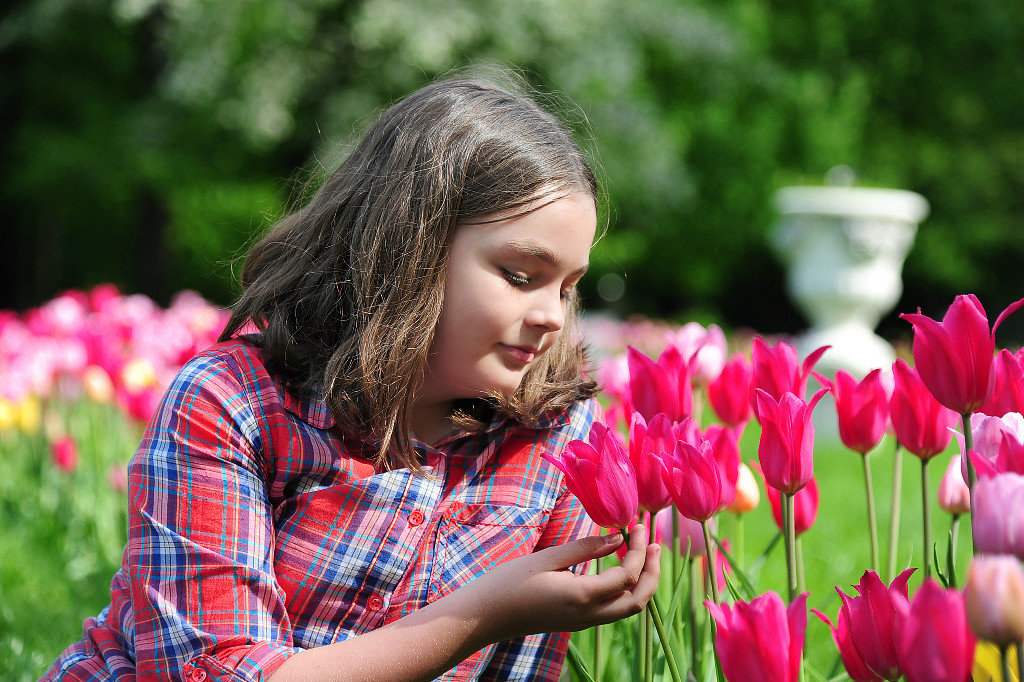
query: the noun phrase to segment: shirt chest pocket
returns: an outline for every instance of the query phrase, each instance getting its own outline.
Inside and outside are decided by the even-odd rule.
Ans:
[[[531,553],[535,547],[550,510],[505,505],[471,504],[455,503],[444,515],[438,527],[436,544],[438,560],[431,582],[431,592],[438,597],[447,594],[496,566],[512,559]]]

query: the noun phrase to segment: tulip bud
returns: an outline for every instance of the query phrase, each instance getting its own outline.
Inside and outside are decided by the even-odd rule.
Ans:
[[[723,423],[735,429],[745,424],[749,418],[752,400],[751,395],[752,369],[750,363],[744,355],[736,353],[725,365],[718,377],[708,385],[708,399],[716,414]]]
[[[739,514],[751,511],[757,507],[760,501],[760,493],[758,485],[752,471],[746,463],[740,463],[738,476],[736,486],[736,495],[734,501],[728,508],[731,511]]]
[[[811,417],[812,410],[828,389],[821,389],[806,403],[794,394],[786,392],[778,402],[761,389],[754,389],[758,406],[756,411],[762,427],[758,451],[758,458],[766,483],[783,493],[794,493],[805,485],[813,473],[814,426]]]
[[[794,347],[781,341],[771,348],[761,337],[755,337],[752,349],[752,387],[763,391],[777,401],[781,401],[783,395],[788,392],[802,400],[805,394],[806,383],[812,368],[830,346],[823,346],[810,353],[802,364],[798,364],[798,356]],[[753,394],[751,398],[755,416],[759,416],[759,406],[756,398]]]
[[[1002,348],[997,355],[993,366],[995,378],[993,390],[990,399],[978,408],[979,412],[989,415],[999,417],[1011,412],[1024,413],[1024,354],[1019,352],[1016,356],[1008,350]]]
[[[718,465],[713,455],[711,443],[704,439],[700,439],[697,445],[681,441],[677,441],[673,457],[667,457],[662,460],[662,471],[665,482],[680,513],[694,521],[705,522],[721,509],[721,479]]]
[[[970,512],[970,494],[961,469],[961,457],[957,455],[952,457],[940,484],[938,490],[938,501],[941,508],[952,514],[965,514]]]
[[[946,449],[952,437],[951,427],[955,425],[959,417],[956,413],[941,405],[931,394],[915,369],[911,368],[904,360],[898,359],[892,366],[895,385],[889,404],[892,426],[898,441],[905,449],[923,460],[927,460]]]
[[[807,626],[806,593],[799,595],[787,608],[777,593],[768,592],[748,602],[737,601],[733,605],[704,602],[717,624],[715,647],[725,678],[732,681],[757,682],[798,682]]]
[[[973,632],[978,638],[1001,645],[1014,644],[1024,640],[1024,572],[1017,558],[1009,555],[978,555],[972,561],[963,594],[968,622]]]
[[[898,596],[894,601],[898,614],[898,661],[907,682],[963,682],[969,678],[973,662],[976,642],[967,624],[962,594],[954,589],[944,589],[932,579],[928,577],[911,601]]]
[[[879,444],[889,417],[889,402],[880,378],[881,370],[877,369],[871,372],[859,382],[850,374],[843,370],[838,370],[834,382],[826,382],[834,396],[837,413],[840,439],[846,447],[864,455]]]
[[[706,329],[697,322],[691,322],[684,325],[676,332],[670,332],[665,335],[668,345],[677,347],[684,358],[688,358],[693,368],[693,381],[700,385],[705,385],[719,376],[725,362],[727,344],[724,333],[717,325],[711,324]]]

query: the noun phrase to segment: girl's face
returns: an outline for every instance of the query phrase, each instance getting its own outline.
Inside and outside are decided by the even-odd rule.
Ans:
[[[597,220],[594,200],[587,194],[572,194],[519,217],[486,224],[467,225],[457,228],[450,253],[442,309],[418,399],[435,405],[499,392],[507,395],[515,392],[532,363],[555,343],[565,321],[569,298],[575,295],[575,286],[587,268]]]

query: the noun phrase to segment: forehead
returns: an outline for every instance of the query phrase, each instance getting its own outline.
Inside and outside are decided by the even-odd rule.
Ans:
[[[508,219],[465,225],[456,232],[456,246],[461,241],[466,246],[538,258],[555,266],[573,270],[586,266],[589,261],[589,253],[595,237],[597,222],[596,209],[593,198],[586,194],[572,194],[543,204],[528,213]]]

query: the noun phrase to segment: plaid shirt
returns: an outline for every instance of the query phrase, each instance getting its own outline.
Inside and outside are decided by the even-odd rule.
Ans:
[[[122,566],[112,580],[110,606],[84,623],[84,638],[61,654],[44,679],[94,680],[121,679],[260,680],[271,674],[295,651],[330,644],[383,626],[447,594],[504,561],[595,532],[596,528],[541,452],[557,452],[574,438],[585,438],[597,409],[595,400],[581,403],[533,428],[497,417],[484,434],[455,432],[432,447],[413,443],[434,478],[413,475],[408,469],[375,472],[368,444],[341,438],[324,401],[296,401],[267,373],[260,351],[242,340],[216,345],[187,364],[168,390],[130,465],[129,534]],[[443,675],[440,680],[499,679],[556,680],[566,651],[567,632],[525,637],[488,646]]]

